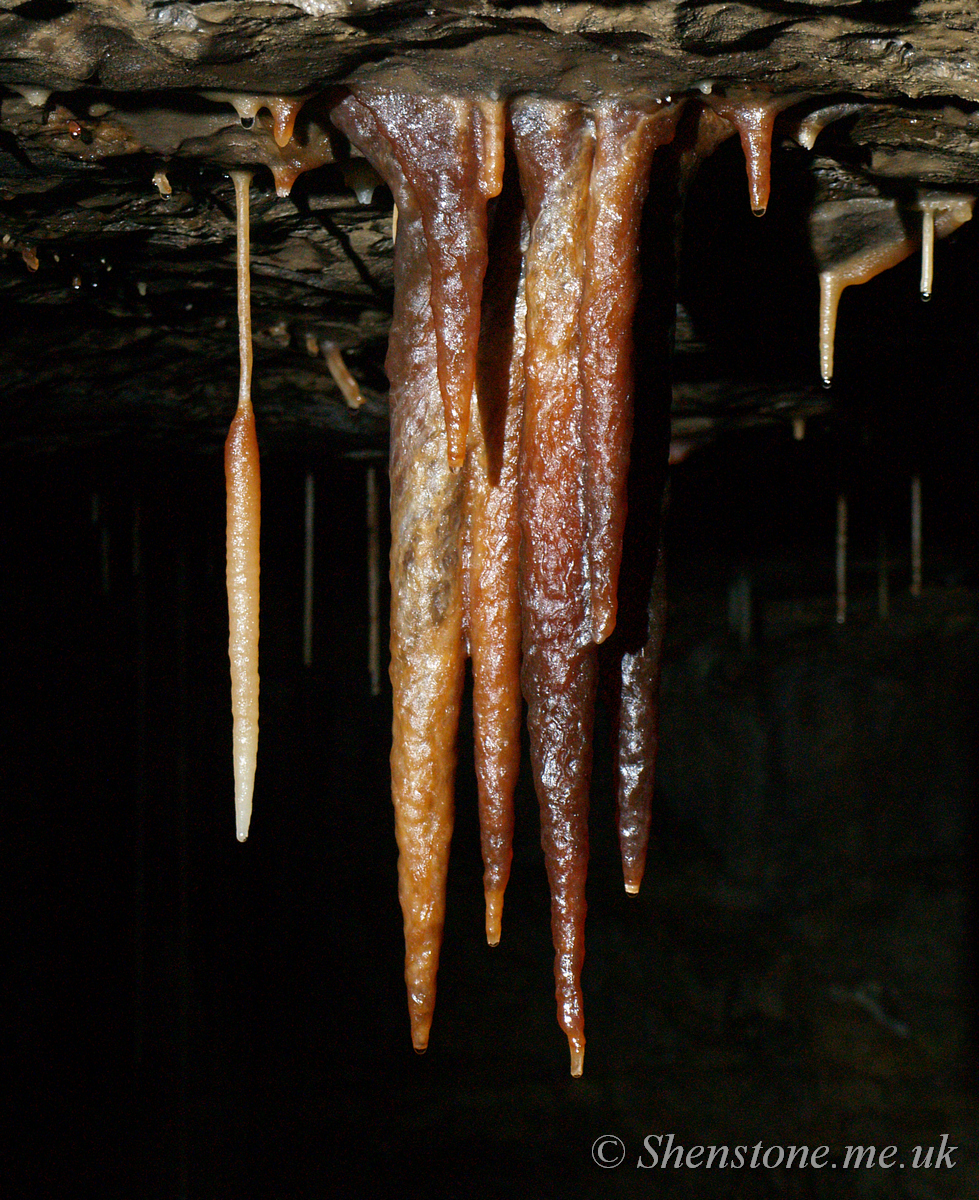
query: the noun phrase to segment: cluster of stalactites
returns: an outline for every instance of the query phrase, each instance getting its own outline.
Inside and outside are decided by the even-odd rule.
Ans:
[[[392,773],[412,1036],[416,1050],[427,1047],[433,1010],[453,812],[456,729],[467,653],[471,660],[488,942],[500,941],[503,892],[509,875],[522,698],[525,703],[551,895],[558,1017],[571,1045],[572,1074],[581,1074],[584,1046],[581,990],[592,722],[599,677],[598,646],[609,641],[618,706],[618,813],[626,889],[638,892],[648,841],[663,600],[658,498],[633,518],[647,529],[626,534],[630,458],[635,456],[633,324],[643,285],[639,262],[643,217],[656,154],[674,140],[685,102],[604,100],[591,106],[534,97],[497,101],[425,97],[358,87],[337,100],[330,117],[390,187],[397,207],[396,298],[387,362],[391,391],[391,672],[394,706]],[[685,163],[674,153],[660,189],[674,196],[697,158],[738,129],[746,146],[751,204],[760,213],[768,202],[772,99],[743,95],[705,99],[685,134]],[[668,441],[669,378],[645,387],[652,412],[640,424],[652,447],[639,455],[663,485]],[[628,595],[629,637],[614,637],[623,590],[638,587],[642,598]],[[620,575],[624,543],[643,558]],[[657,285],[672,295],[672,266]]]
[[[531,96],[506,101],[424,96],[361,86],[333,98],[328,115],[390,188],[396,202],[395,303],[387,360],[391,405],[391,668],[394,714],[391,763],[412,1039],[417,1051],[426,1049],[433,1013],[452,825],[457,724],[467,655],[472,661],[475,743],[488,943],[498,944],[510,863],[522,706],[525,702],[551,897],[558,1018],[570,1044],[572,1074],[582,1072],[584,1045],[580,976],[583,958],[592,724],[601,668],[611,679],[616,718],[617,817],[626,891],[638,892],[645,864],[657,739],[657,697],[665,599],[661,529],[665,506],[670,394],[666,347],[672,302],[675,210],[702,160],[736,131],[744,148],[751,208],[761,216],[768,205],[772,130],[777,113],[798,99],[738,90],[671,101],[606,100],[590,105]],[[246,829],[257,728],[257,452],[229,452],[229,597],[236,659],[235,619],[255,635],[235,682],[236,789],[240,837]],[[328,160],[328,150],[292,133],[303,98],[238,97],[235,105],[249,122],[265,107],[273,115],[277,190],[285,195],[300,172]],[[831,370],[831,332],[839,291],[909,254],[888,248],[883,257],[823,270],[823,375]],[[926,259],[931,237],[967,220],[972,207],[922,202]],[[669,250],[645,274],[639,263],[652,218]],[[243,497],[253,506],[254,541],[243,551],[231,534]],[[798,126],[800,143],[819,134],[818,113]],[[254,422],[244,398],[228,446],[241,440],[234,430]],[[642,309],[645,344],[637,351],[632,325]],[[374,186],[351,179],[366,199]]]

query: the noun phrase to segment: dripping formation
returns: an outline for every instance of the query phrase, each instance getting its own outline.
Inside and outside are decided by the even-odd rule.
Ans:
[[[829,386],[833,378],[835,329],[841,294],[848,286],[867,282],[903,261],[920,248],[922,259],[920,289],[923,300],[930,299],[933,281],[934,239],[949,235],[972,218],[974,198],[961,195],[921,195],[911,210],[920,222],[920,236],[908,228],[908,215],[891,200],[872,198],[826,202],[815,209],[811,220],[813,250],[819,269],[820,300],[819,323],[819,348],[820,372],[824,385]],[[859,240],[854,244],[848,228],[856,218],[862,218]]]
[[[525,701],[552,907],[558,1021],[569,1041],[572,1075],[583,1072],[584,1028],[580,979],[583,959],[592,725],[600,684],[611,697],[616,729],[617,818],[626,892],[639,892],[648,844],[657,737],[657,695],[666,597],[663,543],[669,447],[669,327],[674,307],[676,210],[702,160],[737,131],[745,154],[750,206],[761,217],[769,204],[772,130],[778,113],[799,100],[740,89],[691,99],[581,103],[522,96],[508,102],[425,96],[357,86],[332,99],[328,116],[393,192],[396,295],[387,359],[391,407],[391,666],[394,712],[391,764],[412,1042],[425,1051],[433,1017],[453,816],[457,724],[467,656],[472,661],[475,746],[488,944],[498,944],[510,865],[521,709]],[[931,243],[971,218],[972,198],[931,194],[917,200],[922,237],[909,236],[896,204],[874,198],[865,205],[880,217],[872,238],[837,237],[839,221],[854,215],[853,201],[818,205],[811,230],[820,276],[820,371],[828,383],[839,294],[922,249],[922,294],[931,294]],[[254,657],[239,674],[254,680],[252,692],[235,682],[235,771],[239,838],[246,832],[257,727],[257,450],[242,450],[236,476],[229,465],[229,603],[235,664],[235,602],[254,620]],[[280,194],[322,157],[309,141],[293,156],[280,112],[267,96],[251,107],[272,110],[284,166],[272,166]],[[234,520],[255,539],[247,556],[236,541],[236,563],[254,560],[253,580],[232,587],[232,497],[253,493]],[[820,109],[800,124],[799,142],[811,148],[821,128],[853,106]],[[330,369],[350,404],[359,394],[337,348],[323,349]],[[254,435],[242,333],[242,396],[235,422]],[[247,240],[243,267],[239,178],[239,312],[247,302]],[[364,195],[373,194],[373,177],[350,165],[344,172]],[[637,315],[643,316],[643,346],[632,341]],[[294,123],[301,99],[283,110]]]

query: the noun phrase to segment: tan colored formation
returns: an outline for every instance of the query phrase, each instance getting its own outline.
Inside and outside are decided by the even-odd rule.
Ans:
[[[821,268],[819,276],[820,292],[819,333],[820,371],[824,384],[829,385],[833,378],[835,329],[840,298],[846,287],[867,282],[903,261],[920,248],[922,254],[921,293],[924,299],[930,298],[933,281],[934,238],[946,236],[971,219],[975,198],[959,195],[927,195],[919,198],[916,205],[922,216],[922,230],[920,238],[909,234],[899,222],[895,222],[895,230],[888,236],[881,237],[843,259]],[[836,202],[841,206],[855,202]]]
[[[513,797],[519,764],[521,710],[525,701],[551,897],[558,1020],[569,1041],[572,1075],[583,1072],[584,1026],[581,988],[593,717],[601,670],[611,676],[616,718],[617,817],[626,891],[638,892],[646,858],[657,738],[656,707],[665,606],[662,540],[669,445],[669,329],[674,301],[676,209],[702,160],[737,130],[745,150],[751,207],[760,216],[768,206],[772,128],[791,99],[741,90],[674,100],[604,100],[592,105],[526,96],[507,101],[429,96],[360,86],[337,94],[326,103],[329,117],[390,187],[396,204],[395,305],[386,364],[391,399],[391,664],[394,710],[391,764],[412,1040],[419,1052],[428,1047],[444,918],[448,856],[453,824],[457,726],[467,657],[471,658],[487,942],[498,944],[512,855]],[[242,377],[239,410],[228,438],[228,562],[238,835],[247,834],[257,729],[258,461],[248,389],[251,366],[247,305],[247,182],[237,176]],[[277,188],[286,193],[299,173],[326,161],[327,149],[306,129],[298,145],[291,138],[302,100],[238,96],[235,107],[251,121],[265,108],[273,114]],[[823,376],[832,368],[832,330],[839,293],[912,251],[876,246],[823,272],[820,329]],[[969,218],[971,206],[954,198],[925,206],[925,244]],[[331,364],[348,402],[357,382]],[[641,313],[644,344],[634,346],[633,327]],[[814,141],[821,125],[810,121],[799,135]]]
[[[227,584],[229,608],[229,651],[231,666],[236,830],[239,842],[247,839],[250,824],[257,752],[259,677],[258,673],[260,536],[260,471],[254,412],[251,401],[252,345],[250,307],[249,236],[249,194],[251,172],[234,172],[237,218],[237,282],[240,364],[239,405],[224,445],[227,498]]]

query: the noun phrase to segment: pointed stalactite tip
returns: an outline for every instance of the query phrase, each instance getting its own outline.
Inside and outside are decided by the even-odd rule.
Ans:
[[[427,1051],[429,1042],[431,1023],[431,1012],[427,1017],[413,1014],[411,1018],[412,1022],[411,1035],[413,1048],[416,1054],[421,1055]]]
[[[499,945],[501,938],[503,897],[502,893],[492,892],[487,892],[485,896],[485,924],[487,944],[491,947],[495,947]]]
[[[585,1045],[583,1038],[569,1036],[570,1058],[570,1072],[572,1077],[579,1078],[583,1075],[583,1065]]]

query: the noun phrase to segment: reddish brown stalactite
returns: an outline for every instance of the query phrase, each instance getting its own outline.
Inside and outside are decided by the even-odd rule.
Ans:
[[[591,174],[581,323],[582,425],[586,473],[585,502],[588,524],[589,575],[594,642],[602,643],[614,629],[626,507],[626,484],[632,431],[633,375],[633,319],[641,283],[639,269],[639,233],[653,156],[657,148],[671,141],[682,106],[662,105],[645,112],[613,100],[601,102],[595,109],[596,148]]]
[[[749,193],[752,210],[758,216],[764,215],[769,201],[772,134],[777,114],[794,101],[795,97],[774,97],[770,95],[737,88],[724,95],[710,96],[704,101],[720,116],[736,129],[740,137],[745,159],[749,183]]]
[[[418,98],[373,93],[342,98],[333,110],[333,120],[367,156],[393,191],[400,215],[395,256],[396,297],[386,367],[391,383],[391,674],[394,708],[391,766],[399,857],[399,891],[404,917],[407,985],[413,1044],[419,1052],[427,1047],[434,1006],[438,961],[444,921],[446,876],[452,828],[457,725],[465,662],[461,565],[464,477],[451,467],[437,342],[430,228],[452,226],[452,210],[463,209],[469,222],[473,203],[486,214],[468,185],[485,175],[466,140],[477,122],[477,108],[460,103],[444,109]],[[426,147],[424,169],[432,179],[442,171],[442,189],[422,194],[414,187],[414,167],[405,170],[406,148],[424,130],[427,119],[448,121]],[[463,274],[458,282],[466,286],[465,308],[478,319],[482,274]],[[468,352],[475,367],[475,343]]]
[[[512,174],[494,214],[489,266],[484,284],[475,410],[470,425],[466,477],[466,569],[465,574],[466,626],[472,663],[475,748],[488,944],[500,942],[503,899],[512,861],[513,795],[519,770],[522,704],[520,678],[521,633],[518,576],[520,533],[517,511],[517,469],[523,408],[526,308],[521,264],[527,228],[518,187]]]
[[[685,154],[682,146],[672,146],[654,162],[649,196],[643,218],[641,249],[643,286],[637,305],[637,323],[644,335],[635,352],[636,396],[628,487],[628,516],[623,538],[623,555],[617,627],[604,650],[613,657],[616,688],[613,703],[615,718],[615,763],[617,826],[626,892],[637,894],[644,871],[650,828],[657,743],[659,675],[665,605],[664,544],[665,496],[670,439],[670,409],[672,397],[670,362],[675,302],[676,194],[683,184]]]
[[[636,396],[628,487],[628,516],[623,537],[618,623],[607,648],[614,661],[615,764],[617,827],[626,892],[637,895],[644,872],[649,839],[658,737],[658,700],[663,631],[666,610],[664,537],[667,503],[671,399],[670,350],[675,312],[676,266],[680,205],[702,162],[734,132],[734,127],[708,107],[689,103],[678,122],[675,141],[653,163],[639,246],[641,286],[635,323],[645,331],[635,354]]]
[[[667,503],[664,491],[655,566],[650,590],[645,643],[637,650],[625,650],[621,657],[615,758],[618,832],[625,889],[628,894],[638,894],[645,868],[650,831],[652,802],[658,742],[658,700],[662,647],[666,615],[665,543],[663,527],[665,522]]]
[[[568,103],[529,99],[514,103],[511,115],[517,160],[531,231],[526,260],[527,341],[524,422],[520,467],[521,567],[520,583],[524,654],[522,673],[535,782],[541,810],[542,842],[551,892],[558,1021],[570,1041],[572,1075],[581,1074],[584,1043],[580,973],[584,955],[585,881],[588,857],[588,807],[596,678],[595,646],[592,640],[583,498],[584,454],[581,432],[582,391],[579,370],[579,326],[588,206],[588,185],[594,152],[594,134],[580,107]]]

